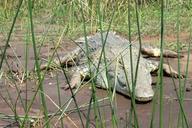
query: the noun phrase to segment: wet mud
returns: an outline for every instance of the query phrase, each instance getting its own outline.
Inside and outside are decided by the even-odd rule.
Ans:
[[[23,105],[29,105],[32,97],[35,93],[37,86],[36,81],[33,79],[25,81],[22,81],[22,74],[24,70],[25,64],[25,46],[27,46],[20,42],[18,43],[11,43],[11,48],[9,47],[6,52],[7,62],[11,68],[9,68],[4,60],[3,70],[7,73],[11,70],[15,75],[16,83],[9,78],[9,75],[1,79],[0,88],[1,95],[0,100],[0,113],[3,113],[7,115],[12,115],[14,114],[4,99],[6,99],[16,107],[18,115],[23,115],[25,112],[19,99],[17,90],[15,86],[18,85],[19,93],[24,102]],[[72,96],[70,90],[65,90],[64,87],[68,84],[64,75],[61,71],[50,71],[46,73],[43,85],[45,92],[46,101],[48,108],[49,113],[55,113],[58,109],[59,105],[57,89],[57,79],[60,87],[61,103],[66,107],[68,99]],[[178,113],[180,109],[178,99],[176,93],[178,91],[179,81],[178,79],[171,79],[170,77],[164,77],[164,83],[163,87],[164,91],[163,98],[163,109],[164,113],[163,114],[164,126],[166,127],[170,126],[177,127]],[[131,100],[127,97],[123,96],[119,94],[116,94],[116,105],[115,103],[116,112],[120,128],[126,127],[130,125],[127,120],[127,116],[130,114]],[[107,96],[107,91],[102,89],[97,88],[96,91],[97,99],[101,100],[98,104],[103,123],[105,126],[110,128],[112,123],[111,110],[109,99],[105,99]],[[84,125],[86,124],[86,118],[88,110],[88,103],[90,102],[92,93],[90,88],[91,84],[87,84],[87,85],[80,89],[76,95],[75,94],[75,99],[77,102],[78,107],[80,107],[80,111]],[[192,86],[192,55],[191,53],[190,58],[188,77],[186,84],[187,90],[185,91],[184,106],[184,110],[187,116],[188,121],[190,126],[192,127],[192,98],[191,100],[192,94],[191,88]],[[152,112],[152,102],[144,103],[145,104],[140,103],[136,105],[137,114],[140,126],[143,128],[148,128],[150,124]],[[71,103],[66,111],[67,116],[63,117],[64,123],[65,128],[81,127],[80,119],[73,99]],[[40,99],[40,91],[32,105],[32,107],[29,113],[37,118],[42,116],[42,111]],[[58,53],[59,56],[65,55],[75,47],[75,45],[72,41],[68,40],[64,40],[60,46]],[[48,56],[52,54],[54,48],[53,45],[44,45],[41,49],[40,53],[40,57],[42,60],[46,60]],[[34,70],[34,61],[35,59],[32,45],[29,45],[28,52],[28,70],[30,71]],[[160,107],[159,99],[156,99],[155,103],[156,107],[156,112],[154,116],[154,126],[158,128],[159,124],[159,105]],[[187,52],[182,53],[186,56],[181,59],[181,72],[184,73],[186,68],[187,60]],[[177,59],[170,58],[164,60],[176,69],[178,68],[177,63]],[[0,127],[5,126],[14,122],[13,120],[8,119],[0,119]],[[92,108],[90,116],[90,127],[94,127],[96,126],[94,118],[94,111]],[[61,122],[56,117],[51,120],[52,126],[59,127]],[[156,82],[158,77],[154,76],[152,81]],[[176,88],[174,87],[173,80],[176,84]],[[157,85],[152,85],[155,89]],[[14,56],[14,52],[15,53],[17,57]],[[7,91],[10,95],[9,98]],[[39,126],[41,123],[39,121]]]

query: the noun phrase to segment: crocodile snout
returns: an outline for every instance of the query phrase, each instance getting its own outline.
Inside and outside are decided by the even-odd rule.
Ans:
[[[135,96],[137,101],[144,102],[151,101],[154,95],[154,92],[151,86],[151,85],[147,86],[140,86],[140,87],[135,89]]]

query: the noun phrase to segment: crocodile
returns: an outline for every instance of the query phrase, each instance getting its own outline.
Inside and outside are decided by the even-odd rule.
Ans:
[[[74,88],[78,85],[85,79],[94,77],[95,78],[96,87],[106,89],[112,89],[119,93],[129,97],[131,96],[133,88],[134,86],[135,93],[135,97],[136,101],[143,102],[151,101],[154,95],[154,92],[152,88],[152,78],[151,73],[157,73],[159,66],[159,62],[145,58],[142,55],[146,55],[154,57],[160,57],[160,49],[142,45],[143,47],[139,48],[139,43],[131,43],[126,39],[120,36],[114,32],[104,32],[102,33],[97,33],[93,35],[87,36],[87,41],[85,41],[84,37],[80,38],[75,41],[78,47],[60,59],[56,58],[53,61],[54,64],[58,66],[69,65],[78,65],[76,70],[74,74],[72,75],[70,83],[66,88],[67,90],[69,87]],[[164,75],[175,77],[175,78],[184,76],[178,74],[174,69],[167,64],[163,64],[163,69]],[[177,57],[178,55],[175,51],[165,50],[164,49],[163,56],[168,57]],[[42,70],[50,67],[46,64],[44,64],[40,66]],[[137,68],[137,64],[138,63],[138,71]],[[131,47],[131,52],[129,51]],[[141,55],[139,55],[140,51]],[[139,58],[139,64],[138,60]]]

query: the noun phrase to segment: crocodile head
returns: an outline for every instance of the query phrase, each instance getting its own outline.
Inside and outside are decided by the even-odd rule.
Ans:
[[[116,72],[117,73],[113,73],[116,71],[110,72],[109,73],[110,79],[112,80],[109,80],[114,82],[112,84],[116,91],[126,96],[131,97],[133,89],[134,86],[135,90],[135,97],[136,101],[145,102],[152,100],[153,96],[154,96],[154,92],[151,85],[152,84],[152,80],[151,76],[149,72],[145,71],[146,69],[139,68],[139,71],[138,71],[136,83],[134,85],[134,76],[132,82],[131,70],[127,68],[126,69],[124,68],[119,67]],[[135,76],[135,73],[134,74]]]

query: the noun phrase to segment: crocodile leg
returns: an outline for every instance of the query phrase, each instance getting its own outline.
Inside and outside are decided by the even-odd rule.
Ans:
[[[89,70],[87,67],[81,67],[79,66],[75,72],[75,74],[74,72],[71,78],[70,83],[69,84],[71,85],[66,85],[65,90],[69,89],[71,86],[71,89],[73,89],[77,86],[81,84],[82,81],[86,79],[90,79]]]
[[[172,77],[172,76],[176,78],[180,78],[178,77],[183,78],[184,78],[184,75],[180,74],[178,74],[178,72],[171,67],[171,66],[167,64],[163,64],[163,70],[165,74],[166,75]]]
[[[73,74],[71,78],[70,85],[72,89],[81,84],[82,81],[86,79],[86,80],[91,78],[90,76],[88,67],[83,67],[79,68],[78,66],[78,68],[74,74]],[[96,74],[94,73],[96,73],[95,67],[94,69],[93,67],[92,71],[95,75],[93,76],[93,77],[97,77],[96,80],[96,86],[99,88],[108,89],[109,87],[106,74],[105,70],[101,71],[98,72],[97,76],[95,76]],[[69,85],[68,84],[65,88],[65,90],[69,89]]]
[[[71,85],[66,85],[65,90],[69,89],[70,87],[72,89],[76,87],[76,86],[81,84],[81,76],[80,72],[76,72],[72,75],[71,80],[69,84]]]
[[[184,78],[184,75],[181,74],[177,74],[179,73],[169,65],[167,64],[163,64],[163,69],[164,75],[171,77],[177,78],[181,77],[179,78]],[[153,73],[157,73],[157,72],[159,69],[159,62],[150,60],[151,61],[146,61],[148,62],[148,66],[152,74]]]
[[[78,60],[82,53],[82,52],[81,48],[77,47],[76,49],[69,53],[65,56],[62,57],[58,59],[59,58],[54,58],[52,62],[49,64],[48,62],[44,64],[41,64],[40,69],[42,70],[49,69],[55,67],[62,67],[68,65],[70,65],[71,66],[76,64]]]
[[[144,47],[146,46],[142,47],[141,52],[142,54],[147,55],[151,57],[160,57],[160,49],[159,48],[155,48],[148,46]],[[173,58],[177,58],[178,56],[177,52],[176,52],[169,50],[163,50],[163,56],[166,57]],[[180,57],[185,57],[182,55],[180,55]]]

